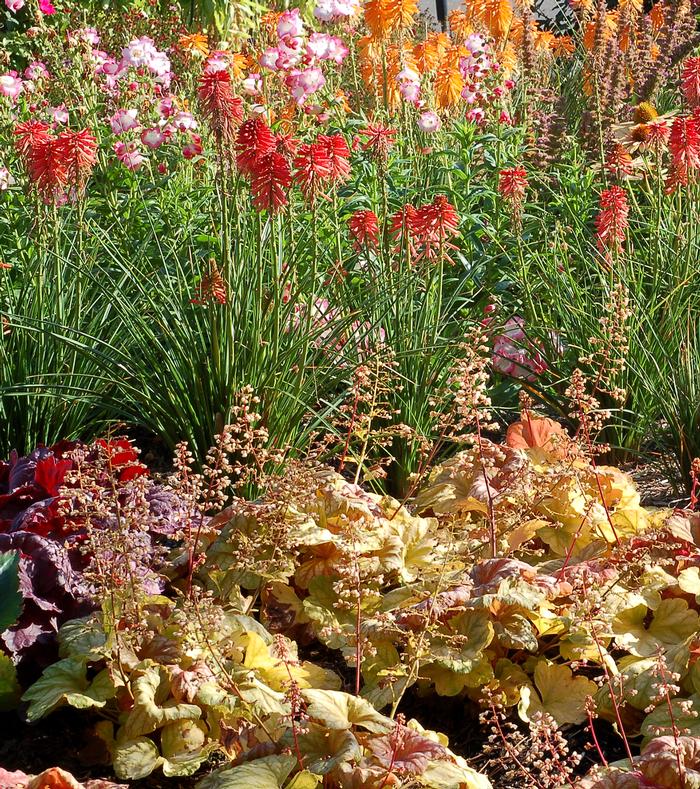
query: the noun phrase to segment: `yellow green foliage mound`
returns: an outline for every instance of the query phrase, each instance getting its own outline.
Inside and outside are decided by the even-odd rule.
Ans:
[[[105,717],[95,729],[108,748],[119,779],[138,779],[160,769],[167,776],[185,776],[221,764],[197,785],[204,789],[220,787],[382,789],[386,786],[487,789],[489,780],[448,749],[446,738],[401,715],[404,701],[437,694],[463,701],[465,717],[481,708],[485,739],[498,748],[506,785],[571,786],[586,769],[581,757],[561,746],[567,732],[586,732],[597,743],[596,728],[609,721],[630,750],[630,761],[580,782],[582,788],[650,786],[643,776],[669,761],[663,743],[688,750],[699,736],[700,656],[700,517],[689,511],[647,511],[628,476],[615,468],[597,465],[557,424],[526,412],[501,445],[482,441],[433,468],[413,500],[401,502],[358,486],[328,467],[289,461],[282,472],[267,476],[255,501],[240,499],[213,517],[199,519],[195,542],[173,550],[166,592],[125,605],[113,594],[98,615],[68,623],[60,630],[61,657],[24,696],[31,721],[64,704],[96,710]]]

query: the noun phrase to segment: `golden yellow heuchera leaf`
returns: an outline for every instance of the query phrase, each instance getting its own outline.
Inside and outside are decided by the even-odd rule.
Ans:
[[[263,681],[273,690],[282,691],[288,687],[290,680],[294,680],[302,688],[314,687],[328,689],[339,689],[341,684],[339,677],[333,672],[307,662],[299,663],[293,659],[286,662],[270,654],[270,648],[257,633],[249,632],[245,635],[248,641],[243,667],[255,670]]]
[[[634,656],[647,657],[654,655],[658,649],[679,644],[696,632],[700,627],[700,618],[697,612],[688,608],[688,603],[680,598],[663,599],[654,613],[651,622],[646,626],[648,609],[643,603],[619,612],[612,622],[612,629],[617,645],[630,651]]]
[[[598,689],[596,684],[584,677],[575,677],[568,666],[556,664],[542,659],[536,665],[533,677],[535,688],[528,686],[521,688],[521,698],[518,710],[522,720],[529,720],[534,712],[540,711],[549,713],[559,725],[581,723],[586,719],[585,702],[588,696],[593,697]]]

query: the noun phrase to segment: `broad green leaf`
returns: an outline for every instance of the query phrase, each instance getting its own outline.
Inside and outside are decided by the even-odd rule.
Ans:
[[[480,774],[468,766],[441,760],[432,760],[421,774],[416,777],[420,784],[431,789],[492,789],[491,784],[486,776]]]
[[[14,708],[20,700],[21,690],[17,680],[15,667],[10,658],[0,651],[0,712]]]
[[[101,671],[91,682],[87,679],[85,661],[75,658],[66,658],[48,667],[44,672],[41,678],[28,689],[21,699],[30,703],[27,713],[28,721],[35,721],[43,717],[64,703],[77,708],[103,707],[108,699],[114,696],[115,688],[107,669]]]
[[[131,687],[134,700],[133,707],[126,720],[123,729],[123,736],[131,741],[141,735],[150,733],[167,724],[179,720],[196,720],[201,717],[202,711],[198,706],[190,704],[180,704],[171,698],[167,698],[169,694],[169,683],[165,669],[153,666],[149,666],[132,681]],[[167,689],[165,693],[166,699],[160,702],[161,690],[161,684]]]
[[[208,756],[216,744],[208,742],[208,729],[203,720],[179,720],[165,726],[160,733],[161,750],[163,758],[163,773],[167,776],[183,776],[193,774]]]
[[[99,616],[93,615],[69,621],[62,625],[58,633],[59,649],[59,655],[63,658],[85,658],[99,655],[100,649],[106,642],[106,637]]]
[[[376,733],[384,733],[393,728],[393,721],[377,712],[371,704],[364,699],[343,692],[313,689],[308,689],[301,692],[309,704],[307,711],[308,715],[330,729],[349,729],[353,726],[359,726]]]
[[[0,553],[0,633],[15,623],[21,614],[22,606],[22,596],[19,590],[18,570],[19,566],[19,551]]]
[[[159,767],[162,761],[155,743],[147,737],[142,736],[117,742],[112,753],[113,768],[116,775],[119,779],[132,780],[138,780],[146,777]]]
[[[588,696],[594,697],[598,689],[597,685],[584,677],[575,677],[568,666],[551,663],[541,658],[535,669],[533,677],[539,696],[532,687],[526,686],[521,689],[521,701],[518,708],[520,716],[523,720],[529,720],[534,711],[548,712],[560,726],[567,723],[578,724],[586,720],[585,701]]]
[[[296,756],[277,755],[264,757],[235,767],[214,772],[207,776],[197,784],[195,789],[280,789],[289,775],[297,764]]]
[[[638,605],[620,612],[613,621],[613,631],[618,645],[629,650],[632,654],[642,657],[649,657],[655,654],[659,648],[665,648],[679,644],[700,629],[700,618],[696,612],[688,608],[688,603],[682,598],[672,598],[662,600],[655,612],[648,628],[645,624],[648,608],[644,605]]]
[[[292,661],[286,663],[270,654],[270,648],[256,632],[248,632],[247,637],[247,647],[243,664],[247,668],[255,669],[264,683],[276,691],[283,691],[292,679],[302,688],[313,687],[331,689],[339,689],[342,680],[333,672],[307,662],[300,663]]]
[[[346,729],[337,729],[330,731],[324,723],[320,724],[310,723],[307,731],[298,737],[300,749],[304,757],[304,765],[313,773],[324,775],[332,771],[342,763],[358,760],[362,757],[362,751],[357,740],[353,734]]]
[[[297,774],[287,785],[285,789],[316,789],[322,782],[322,776],[314,774],[306,770]]]
[[[671,735],[674,725],[686,735],[693,737],[700,737],[700,695],[694,693],[687,700],[673,699],[671,705],[673,712],[673,722],[671,721],[667,703],[663,700],[644,720],[641,727],[641,732],[645,738],[644,743],[648,742],[660,734]],[[690,702],[690,709],[686,706]]]

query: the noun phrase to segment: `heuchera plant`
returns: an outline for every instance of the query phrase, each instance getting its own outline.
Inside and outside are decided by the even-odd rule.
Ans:
[[[147,468],[138,461],[138,452],[126,438],[101,439],[90,445],[73,442],[61,442],[49,447],[40,447],[24,458],[13,453],[8,462],[0,462],[0,557],[9,552],[19,552],[18,576],[23,605],[18,619],[0,634],[0,646],[19,668],[31,675],[37,666],[46,666],[56,658],[56,633],[63,622],[87,614],[96,608],[96,602],[84,573],[91,560],[85,545],[88,528],[109,528],[112,519],[134,494],[133,485],[139,478],[144,484],[149,516],[147,530],[154,537],[171,533],[175,527],[177,504],[173,492],[147,478]],[[95,488],[103,491],[110,500],[100,515],[88,524],[84,509],[73,495]]]

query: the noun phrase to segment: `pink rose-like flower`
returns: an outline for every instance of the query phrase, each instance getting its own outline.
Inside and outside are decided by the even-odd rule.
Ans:
[[[60,105],[48,109],[49,116],[52,118],[53,123],[63,125],[67,124],[69,120],[69,114],[64,103]]]
[[[280,39],[288,37],[300,37],[304,35],[304,25],[298,8],[283,12],[280,16],[277,25],[277,34]]]
[[[166,138],[164,133],[156,127],[142,130],[140,138],[142,143],[147,147],[151,149],[157,149],[164,143]]]
[[[286,79],[286,83],[293,97],[298,104],[302,104],[308,96],[316,92],[325,85],[325,78],[322,72],[319,68],[313,67],[300,71],[293,71]]]
[[[494,340],[492,361],[494,369],[505,375],[533,382],[548,366],[539,349],[527,336],[524,330],[524,321],[521,317],[517,316],[507,320],[502,334],[496,336]]]
[[[197,156],[201,155],[203,150],[201,143],[201,139],[197,135],[193,135],[192,141],[183,147],[182,152],[185,159],[190,160]]]
[[[9,187],[15,183],[15,180],[8,169],[5,167],[0,167],[0,191],[6,191]]]
[[[277,63],[280,57],[280,52],[278,48],[268,48],[260,55],[259,62],[260,66],[273,71],[277,71]]]
[[[243,92],[250,96],[259,96],[262,90],[262,80],[260,74],[256,73],[250,73],[242,82],[241,87]]]
[[[172,125],[179,131],[183,132],[188,131],[194,131],[198,128],[198,124],[191,113],[184,111],[178,111],[172,116],[171,121]]]
[[[10,98],[14,101],[22,93],[23,87],[22,80],[17,76],[17,72],[13,71],[0,76],[0,95]]]
[[[113,147],[119,161],[128,169],[134,171],[138,170],[145,162],[145,158],[139,149],[137,142],[116,142]]]
[[[35,81],[49,77],[49,73],[44,63],[40,61],[35,61],[28,65],[24,72],[24,78]]]
[[[314,33],[310,36],[306,46],[306,53],[309,59],[332,60],[338,64],[342,64],[343,60],[349,54],[349,49],[339,37],[321,33]]]
[[[5,4],[8,10],[12,12],[12,13],[16,13],[22,9],[25,4],[25,0],[5,0]]]
[[[417,124],[420,130],[425,133],[433,133],[438,131],[441,127],[441,121],[436,112],[430,110],[421,114],[417,121]]]
[[[122,49],[122,59],[125,65],[135,67],[144,66],[148,66],[151,60],[157,53],[153,40],[149,37],[143,35],[141,38],[132,40],[127,46]]]
[[[204,65],[204,73],[211,74],[227,70],[231,64],[231,57],[226,51],[217,50],[210,53]]]
[[[56,13],[56,9],[49,0],[39,0],[39,8],[43,15],[52,15]]]
[[[137,109],[134,108],[130,109],[120,109],[110,118],[110,124],[112,131],[116,136],[134,129],[138,127],[137,117],[138,113]]]

